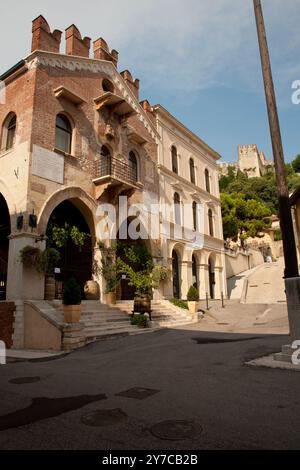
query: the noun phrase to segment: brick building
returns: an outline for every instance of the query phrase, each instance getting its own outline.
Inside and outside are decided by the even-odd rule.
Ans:
[[[99,205],[112,204],[120,217],[119,196],[126,196],[129,209],[135,205],[158,201],[160,193],[160,173],[158,167],[158,145],[164,139],[157,127],[157,114],[147,101],[139,102],[139,80],[133,78],[129,71],[118,72],[118,51],[110,49],[104,39],[100,38],[92,43],[90,38],[82,36],[76,26],[72,25],[65,30],[65,52],[61,52],[62,32],[57,30],[52,31],[41,15],[32,22],[32,46],[30,54],[0,77],[5,86],[6,101],[0,105],[1,144],[0,204],[1,208],[0,259],[0,291],[2,300],[14,301],[16,306],[14,346],[23,346],[22,332],[24,322],[23,307],[24,301],[45,299],[45,277],[20,262],[20,250],[29,246],[44,250],[47,244],[47,233],[51,227],[76,226],[88,236],[81,251],[69,243],[62,251],[57,273],[57,285],[62,285],[70,275],[75,275],[83,290],[86,280],[95,279],[100,287],[100,300],[103,301],[104,281],[94,266],[100,257],[98,228],[108,213],[99,211]],[[157,264],[165,260],[162,254],[163,242],[158,231],[158,237],[149,237],[146,244]],[[119,299],[130,299],[132,295],[126,279],[122,279],[118,294]],[[160,228],[160,213],[151,213],[146,204],[144,214],[149,211],[153,225]],[[117,229],[108,217],[107,231],[114,229],[118,238],[120,225]],[[137,215],[133,213],[123,220],[126,224]],[[188,286],[188,280],[183,280],[184,286]]]

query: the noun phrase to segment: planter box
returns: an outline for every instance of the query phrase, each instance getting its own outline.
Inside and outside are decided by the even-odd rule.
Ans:
[[[114,292],[109,292],[111,293],[106,293],[106,298],[105,296],[106,302],[106,304],[113,305],[117,304],[116,303],[116,293]]]
[[[80,305],[63,305],[64,317],[65,324],[66,323],[78,323],[80,322],[82,306]]]
[[[189,311],[191,314],[195,315],[198,309],[198,302],[194,301],[188,301],[188,305]]]

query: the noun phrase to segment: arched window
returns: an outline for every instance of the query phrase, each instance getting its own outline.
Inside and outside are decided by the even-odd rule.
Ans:
[[[180,201],[180,197],[178,193],[176,192],[175,191],[173,200],[174,202],[174,214],[175,224],[180,225],[181,225],[181,212]]]
[[[196,258],[193,254],[192,259],[192,276],[193,286],[198,289],[199,285],[198,284],[198,278],[197,263]]]
[[[66,153],[71,153],[71,147],[72,129],[69,121],[67,117],[61,114],[58,114],[56,118],[56,124],[55,143],[55,147],[60,150]]]
[[[114,87],[113,83],[109,80],[105,78],[104,78],[102,82],[102,87],[103,91],[108,92],[114,93]]]
[[[190,179],[193,184],[195,184],[195,168],[194,161],[191,157],[189,161],[190,171]]]
[[[111,157],[111,153],[108,147],[104,145],[101,148],[101,153],[100,166],[100,176],[106,176],[111,175],[112,165]]]
[[[197,204],[194,200],[192,205],[193,219],[193,228],[196,232],[198,227],[197,220]]]
[[[173,145],[171,149],[172,163],[172,171],[177,174],[178,174],[178,161],[177,148],[174,146]]]
[[[210,236],[214,237],[214,230],[213,217],[213,213],[211,209],[209,209],[208,212],[209,231]]]
[[[205,183],[206,191],[210,193],[210,177],[209,170],[207,169],[205,169]]]
[[[129,156],[128,162],[129,166],[129,175],[130,179],[136,182],[138,180],[138,176],[137,159],[135,153],[132,151],[130,151]]]
[[[8,150],[13,148],[15,141],[16,131],[16,127],[17,119],[15,114],[14,113],[10,113],[8,117],[6,119],[3,126],[2,140],[2,144],[1,146],[4,150]]]

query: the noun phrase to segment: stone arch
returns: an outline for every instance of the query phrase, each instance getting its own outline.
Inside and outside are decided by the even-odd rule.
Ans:
[[[184,260],[185,256],[185,249],[184,244],[174,241],[169,243],[169,250],[168,257],[171,258],[172,258],[172,253],[174,249],[177,251],[180,256],[181,260]]]
[[[11,192],[7,185],[4,181],[0,179],[0,192],[3,196],[6,201],[11,218],[12,218],[12,214],[14,214],[18,211],[17,210],[16,204]]]
[[[0,222],[1,226],[0,237],[0,301],[6,300],[6,296],[8,276],[9,247],[9,237],[11,233],[11,218],[8,205],[4,195],[0,192]]]
[[[82,189],[78,187],[69,187],[58,191],[57,191],[50,196],[45,202],[39,214],[37,227],[40,234],[45,234],[46,232],[48,222],[51,215],[55,208],[61,203],[68,200],[82,213],[88,225],[93,239],[95,239],[95,218],[97,206],[96,202]]]

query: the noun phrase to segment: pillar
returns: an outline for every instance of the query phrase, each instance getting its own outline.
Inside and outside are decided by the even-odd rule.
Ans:
[[[7,277],[7,300],[44,300],[44,288],[45,280],[44,275],[39,273],[33,268],[24,267],[20,259],[20,250],[26,246],[32,246],[44,250],[46,246],[46,241],[35,243],[37,235],[25,232],[15,234],[11,234],[9,238],[8,272]]]

